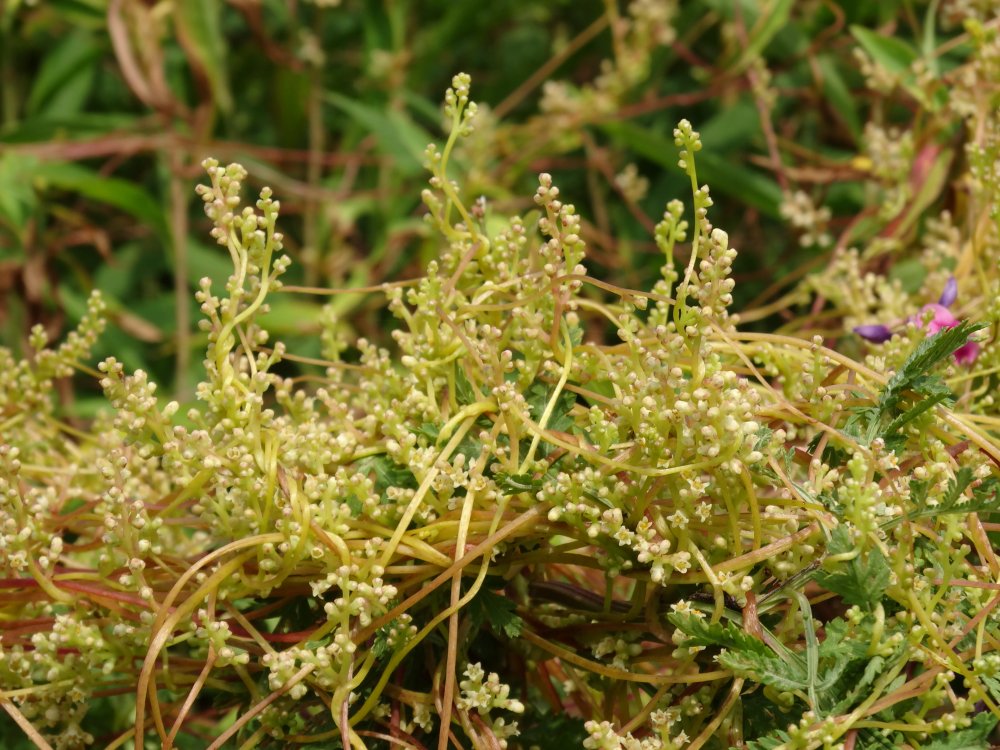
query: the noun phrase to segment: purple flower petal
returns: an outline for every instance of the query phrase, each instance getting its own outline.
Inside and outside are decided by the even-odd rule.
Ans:
[[[869,341],[880,343],[887,341],[892,337],[892,332],[887,326],[878,324],[856,326],[853,330],[856,334]]]
[[[949,278],[941,295],[938,304],[948,307],[956,301],[957,297],[958,287],[956,279],[953,276]]]

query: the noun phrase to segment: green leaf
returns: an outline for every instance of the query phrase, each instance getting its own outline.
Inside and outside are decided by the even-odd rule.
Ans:
[[[430,444],[435,444],[438,440],[440,432],[440,426],[429,422],[421,423],[421,426],[414,430],[415,433],[424,437],[428,440]]]
[[[755,104],[749,100],[739,100],[698,126],[704,147],[718,153],[746,148],[754,138],[758,138],[761,133],[760,119]],[[697,157],[699,165],[703,151]]]
[[[0,226],[6,226],[20,238],[26,230],[29,218],[35,210],[37,201],[35,193],[32,188],[30,178],[37,168],[37,163],[33,158],[21,156],[11,151],[0,156]],[[7,247],[7,243],[0,243],[0,260],[10,260],[16,258],[23,258],[23,252],[14,252],[15,248]]]
[[[932,396],[946,391],[951,393],[940,379],[927,376],[929,371],[953,354],[956,350],[967,342],[971,334],[985,327],[986,324],[963,321],[951,328],[944,329],[922,341],[888,382],[879,399],[879,410],[885,413],[896,407],[906,390],[914,390],[925,396]]]
[[[396,487],[413,489],[417,487],[416,479],[409,469],[398,464],[384,454],[364,458],[357,462],[354,470],[366,475],[373,475],[376,491],[384,496],[385,490],[391,487]]]
[[[380,149],[393,159],[398,170],[405,175],[419,174],[423,169],[423,154],[428,144],[434,141],[433,137],[411,119],[408,114],[386,108],[373,107],[334,92],[330,92],[325,95],[329,101],[344,112],[369,132],[373,133],[378,140]]]
[[[773,0],[761,14],[760,18],[750,32],[750,37],[746,46],[734,66],[734,73],[741,72],[760,55],[773,38],[787,25],[789,16],[794,0]]]
[[[776,730],[773,734],[746,743],[747,750],[773,750],[790,742],[791,738],[785,730]]]
[[[853,25],[850,28],[851,33],[871,58],[888,72],[903,76],[907,75],[913,62],[918,58],[917,52],[909,45],[900,38],[893,36],[884,36],[864,27]]]
[[[974,474],[970,467],[965,466],[960,468],[953,479],[949,480],[944,496],[941,501],[941,506],[946,508],[953,507],[962,500],[965,490],[971,485],[974,480]]]
[[[64,141],[70,132],[74,140],[82,140],[91,137],[105,136],[115,130],[125,130],[135,127],[138,119],[134,113],[105,112],[78,112],[59,114],[41,114],[37,116],[29,116],[0,131],[0,143],[17,143],[36,144],[43,141],[59,140]]]
[[[874,406],[857,407],[852,410],[843,428],[844,434],[869,446],[875,438],[883,438],[890,450],[899,451],[905,443],[905,437],[898,430],[938,405],[950,406],[954,401],[954,396],[942,378],[930,372],[968,341],[970,334],[982,328],[987,324],[963,321],[951,328],[944,329],[920,342],[903,364],[882,390]]]
[[[590,391],[600,396],[603,396],[608,399],[615,399],[615,393],[614,386],[610,380],[606,379],[595,379],[587,382],[584,387]],[[601,403],[595,399],[594,403],[601,406]]]
[[[511,639],[519,637],[525,623],[516,613],[516,604],[507,598],[483,587],[469,603],[466,608],[475,631],[487,624],[497,634],[502,634]]]
[[[456,366],[455,371],[455,399],[459,405],[468,405],[478,401],[478,396],[474,388],[469,380],[460,366]]]
[[[270,297],[268,311],[257,316],[257,320],[263,328],[275,334],[284,335],[300,333],[318,332],[320,328],[321,306],[303,299],[296,299],[288,295]]]
[[[394,619],[381,627],[376,631],[371,649],[374,656],[378,661],[388,656],[392,651],[389,642],[389,637],[393,630],[399,623],[399,619]]]
[[[780,691],[788,692],[805,689],[809,681],[805,664],[800,661],[785,662],[773,655],[765,656],[751,652],[723,651],[718,658],[718,663],[740,675],[749,676],[757,681],[775,688]]]
[[[918,191],[908,203],[905,212],[899,220],[894,230],[897,235],[904,235],[921,219],[926,216],[929,208],[940,198],[942,191],[949,183],[952,164],[955,153],[953,149],[941,149],[934,157],[933,163],[922,175]]]
[[[849,89],[834,60],[831,55],[821,55],[816,59],[822,78],[823,92],[832,108],[841,118],[856,141],[860,138],[862,131],[862,122],[857,110],[857,99]]]
[[[569,413],[576,402],[576,395],[570,391],[562,390],[558,396],[554,407],[546,424],[546,429],[566,432],[574,423]],[[540,420],[553,394],[554,386],[540,381],[534,381],[523,394],[530,408],[530,414],[535,421]]]
[[[520,747],[559,748],[580,748],[589,735],[585,728],[584,719],[571,716],[565,713],[551,714],[538,711],[530,711],[517,721],[520,729],[517,739]]]
[[[346,498],[346,503],[351,511],[352,518],[358,518],[362,513],[364,505],[355,495],[351,495]]]
[[[882,552],[877,548],[872,548],[851,560],[839,563],[833,571],[822,570],[816,574],[815,580],[826,589],[840,595],[846,603],[865,607],[870,610],[882,597],[889,583],[891,570]],[[837,555],[850,552],[856,548],[844,524],[834,530],[827,550],[829,555]]]
[[[99,267],[94,277],[94,285],[104,294],[114,298],[125,299],[134,285],[136,269],[140,268],[147,273],[150,269],[149,258],[143,258],[143,248],[137,243],[127,243],[116,248],[112,262]]]
[[[921,45],[921,53],[928,66],[929,70],[936,75],[940,73],[940,62],[936,53],[937,43],[935,27],[939,10],[940,0],[931,0],[925,15]]]
[[[919,258],[909,258],[893,263],[887,274],[889,279],[893,281],[899,281],[905,291],[910,294],[917,294],[922,287],[927,274],[927,268]]]
[[[886,670],[886,658],[879,656],[875,656],[867,663],[861,676],[858,680],[850,685],[850,689],[842,699],[831,707],[830,713],[838,714],[848,711],[860,699],[867,696],[869,688],[880,674]]]
[[[864,27],[855,25],[850,27],[852,34],[864,50],[874,61],[888,72],[897,76],[901,84],[911,96],[923,105],[933,110],[939,109],[946,97],[944,88],[938,88],[931,96],[923,84],[917,81],[911,66],[919,57],[918,53],[910,44],[896,36],[884,36]]]
[[[61,162],[46,162],[38,165],[34,171],[35,180],[43,186],[52,187],[77,192],[90,199],[120,208],[151,227],[165,240],[169,234],[161,205],[146,192],[132,182],[122,179],[102,176],[91,170],[76,164]]]
[[[897,750],[903,743],[902,734],[897,732],[890,733],[886,730],[877,730],[868,728],[864,728],[856,735],[855,750]]]
[[[74,25],[81,25],[95,29],[104,29],[107,21],[107,0],[46,0],[46,11],[54,11]]]
[[[95,76],[95,62],[101,54],[101,50],[90,33],[76,29],[46,53],[33,84],[26,103],[27,115],[62,116],[73,115],[81,110],[91,90]]]
[[[189,237],[187,242],[188,264],[188,282],[197,288],[201,278],[209,277],[215,284],[223,284],[234,271],[232,260],[224,248],[217,245],[207,245]]]
[[[921,401],[892,420],[885,429],[883,435],[887,440],[900,431],[902,427],[938,405],[943,404],[950,405],[954,400],[953,393],[949,392],[939,392]]]
[[[997,723],[997,719],[987,711],[976,715],[973,719],[970,727],[952,732],[936,735],[933,740],[921,745],[922,750],[987,750],[991,747],[989,737]]]
[[[736,651],[753,653],[765,657],[774,657],[774,652],[760,640],[748,634],[731,622],[722,622],[712,623],[697,615],[673,612],[668,615],[667,619],[687,636],[684,645],[707,646],[715,646]]]
[[[974,475],[970,467],[962,467],[956,474],[955,478],[950,480],[943,496],[937,503],[932,505],[927,503],[929,488],[928,483],[915,480],[910,482],[911,503],[917,508],[906,515],[911,520],[924,517],[933,517],[946,514],[962,514],[1000,511],[1000,481],[995,477],[990,477],[977,486],[973,488],[971,500],[964,493],[974,481]],[[889,528],[901,519],[894,519],[890,523],[883,524],[883,528]]]
[[[195,58],[195,62],[209,83],[215,103],[224,112],[229,112],[232,107],[232,98],[229,88],[226,66],[226,43],[220,28],[220,19],[223,3],[219,0],[178,0],[177,12],[173,14],[177,24],[178,33],[188,54]]]
[[[776,218],[780,217],[779,207],[783,197],[780,187],[774,180],[762,173],[736,162],[731,158],[702,151],[697,154],[697,168],[699,181],[711,185],[714,193],[725,194],[757,209],[769,217]],[[617,121],[602,123],[599,127],[636,153],[670,170],[677,169],[678,150],[672,140],[630,122]]]

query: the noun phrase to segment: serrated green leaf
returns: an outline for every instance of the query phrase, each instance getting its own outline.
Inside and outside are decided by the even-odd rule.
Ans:
[[[776,730],[773,734],[751,741],[747,741],[746,746],[747,750],[773,750],[789,742],[791,738],[785,730]]]
[[[832,706],[830,712],[836,714],[842,713],[853,707],[857,701],[866,696],[869,688],[878,676],[884,672],[886,667],[886,658],[879,656],[874,656],[865,666],[860,678],[850,686],[848,693],[837,703]]]
[[[721,665],[741,675],[748,676],[764,684],[769,685],[781,691],[793,691],[806,689],[808,682],[808,674],[804,665],[799,662],[785,662],[773,655],[769,657],[750,652],[723,651],[719,654],[718,661]]]
[[[468,405],[478,401],[478,395],[461,367],[455,367],[455,399],[459,405]]]
[[[913,479],[910,484],[911,504],[915,506],[915,510],[910,511],[906,517],[912,520],[924,517],[932,517],[948,514],[961,514],[1000,511],[1000,480],[994,477],[989,477],[973,489],[971,500],[964,493],[974,481],[974,475],[970,467],[962,467],[957,473],[955,478],[950,480],[944,494],[935,505],[928,504],[929,484]],[[882,527],[888,528],[898,523],[900,519],[894,519]]]
[[[432,423],[424,422],[421,426],[414,430],[415,433],[424,437],[427,438],[430,443],[436,443],[440,434],[440,426]]]
[[[864,728],[856,735],[855,750],[896,750],[900,747],[902,743],[901,739],[902,735],[898,732],[890,733],[888,737],[884,734],[885,730],[876,730],[868,728]]]
[[[974,474],[970,467],[965,466],[960,468],[953,479],[949,480],[944,496],[941,500],[941,506],[946,507],[954,506],[962,500],[965,490],[971,485],[974,480]]]
[[[983,712],[975,716],[970,727],[952,732],[935,735],[931,741],[921,745],[922,750],[988,750],[991,746],[988,739],[996,724],[998,719],[988,712]]]
[[[361,515],[364,506],[360,500],[352,494],[346,498],[346,503],[351,511],[352,518],[357,518]]]
[[[868,446],[877,438],[882,438],[891,450],[901,450],[905,442],[905,436],[900,433],[901,428],[939,405],[952,405],[954,396],[943,379],[931,371],[967,342],[971,334],[983,328],[986,324],[963,321],[956,326],[942,330],[920,342],[882,390],[874,406],[857,407],[852,410],[843,428],[844,434]]]
[[[546,429],[557,431],[567,431],[572,426],[573,420],[568,414],[576,402],[576,394],[563,389],[556,399],[555,405],[546,424]],[[554,386],[540,381],[534,381],[524,394],[525,399],[529,406],[532,418],[537,421],[542,417],[554,391]]]
[[[838,594],[847,603],[871,609],[882,597],[889,583],[891,571],[885,557],[879,549],[872,547],[851,560],[839,563],[833,571],[822,570],[816,574],[815,581],[828,590]],[[852,551],[855,547],[845,526],[841,525],[833,532],[828,549],[828,554],[837,555]]]
[[[866,658],[870,638],[870,635],[860,641],[852,639],[849,635],[849,630],[847,622],[840,618],[836,618],[824,624],[824,640],[820,643],[818,651],[821,659],[837,658],[846,654],[853,660]]]
[[[731,622],[720,622],[712,623],[702,617],[693,614],[672,612],[666,617],[672,624],[686,635],[685,645],[706,646],[716,646],[734,651],[751,653],[766,657],[775,657],[774,652],[760,640],[748,634]]]
[[[884,413],[895,407],[906,390],[915,390],[926,396],[938,394],[948,387],[939,379],[928,377],[929,371],[953,354],[956,350],[967,342],[971,334],[985,327],[985,324],[963,321],[954,327],[944,329],[922,341],[888,382],[880,397],[879,407]]]
[[[364,458],[357,462],[355,470],[363,474],[373,476],[376,491],[383,494],[388,487],[398,487],[411,489],[416,488],[417,484],[415,477],[409,469],[398,464],[384,454]]]
[[[888,437],[900,431],[902,427],[934,408],[935,406],[943,404],[948,405],[954,401],[954,397],[949,390],[948,394],[939,392],[930,397],[924,399],[892,420],[884,430],[883,437]]]
[[[486,623],[495,633],[504,635],[508,638],[517,638],[523,629],[524,621],[516,613],[516,604],[507,598],[483,587],[469,603],[466,608],[474,628],[479,629]]]

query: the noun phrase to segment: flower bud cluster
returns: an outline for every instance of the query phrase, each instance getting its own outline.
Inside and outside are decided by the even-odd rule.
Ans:
[[[515,713],[523,713],[525,708],[522,702],[510,697],[510,686],[501,683],[497,673],[492,672],[487,675],[478,662],[468,664],[464,671],[465,679],[460,682],[461,695],[455,704],[462,710],[475,710],[483,716],[494,710],[506,710]]]
[[[361,570],[358,564],[340,566],[336,571],[328,573],[323,579],[311,582],[310,586],[314,597],[320,597],[335,585],[340,591],[340,595],[322,606],[329,620],[345,621],[355,617],[363,627],[369,625],[374,617],[385,613],[390,603],[397,595],[396,587],[384,583],[382,576],[384,572],[380,566],[373,566],[370,571],[372,577],[368,580],[359,580]]]
[[[612,28],[614,43],[614,57],[602,61],[599,73],[592,83],[578,86],[565,81],[549,81],[544,84],[540,106],[547,119],[556,118],[555,129],[572,132],[570,122],[576,129],[584,121],[613,113],[619,109],[630,91],[649,76],[654,53],[662,47],[671,44],[677,36],[673,21],[679,11],[679,4],[674,0],[633,0],[628,5],[626,13],[616,18]]]
[[[821,248],[828,247],[832,242],[832,236],[827,232],[832,213],[828,207],[817,207],[810,196],[806,192],[800,190],[785,195],[780,208],[781,215],[799,232],[799,242],[802,247],[809,247],[816,246]]]
[[[34,354],[32,359],[16,359],[8,349],[0,347],[0,414],[4,415],[0,423],[0,430],[9,443],[18,443],[18,432],[23,428],[15,417],[23,415],[51,414],[53,406],[52,388],[54,379],[73,375],[75,365],[89,356],[90,352],[106,325],[106,304],[99,292],[93,291],[88,299],[86,309],[77,326],[56,349],[48,348],[48,333],[40,326],[34,326],[29,341]]]

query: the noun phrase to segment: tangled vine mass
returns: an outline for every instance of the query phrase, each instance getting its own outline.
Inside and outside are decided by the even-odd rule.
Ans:
[[[444,101],[449,139],[424,154],[432,176],[422,197],[440,249],[422,277],[378,286],[396,323],[389,343],[362,339],[328,306],[314,376],[289,377],[282,364],[296,360],[259,322],[291,261],[282,251],[278,201],[264,188],[254,206],[241,205],[245,168],[205,160],[209,182],[198,189],[216,241],[234,265],[224,290],[200,287],[206,377],[190,410],[161,397],[147,375],[110,358],[91,371],[87,354],[102,332],[105,305],[95,293],[76,332],[54,348],[37,328],[27,360],[0,350],[0,703],[27,736],[63,749],[94,743],[84,718],[101,700],[135,713],[107,747],[180,747],[191,728],[215,728],[203,747],[483,747],[616,749],[982,747],[1000,715],[1000,568],[996,548],[1000,459],[995,398],[998,302],[995,160],[1000,134],[994,117],[985,151],[970,154],[975,185],[968,209],[989,217],[991,235],[969,260],[947,216],[925,252],[929,272],[913,294],[863,268],[857,252],[841,252],[828,270],[806,278],[795,295],[819,295],[846,310],[844,335],[753,332],[732,309],[736,251],[711,219],[712,195],[698,177],[699,134],[684,120],[673,133],[691,189],[690,208],[673,199],[654,230],[663,272],[649,291],[627,289],[589,275],[579,213],[548,174],[540,174],[531,212],[502,217],[463,190],[452,152],[478,125],[468,75],[456,75]],[[110,408],[84,432],[59,418],[51,393],[56,381],[78,372],[98,377]],[[810,206],[791,200],[787,216],[800,218]]]

